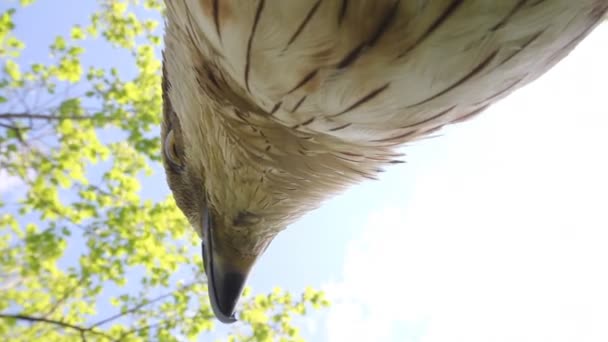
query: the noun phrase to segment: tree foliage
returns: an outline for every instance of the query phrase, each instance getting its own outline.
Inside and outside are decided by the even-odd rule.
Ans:
[[[310,289],[297,296],[278,289],[267,295],[245,293],[239,323],[224,335],[211,332],[216,326],[208,303],[206,281],[200,260],[198,240],[170,196],[143,196],[142,185],[155,173],[160,172],[158,127],[160,123],[161,96],[159,55],[162,42],[162,0],[99,0],[85,24],[76,24],[49,42],[50,57],[34,63],[25,62],[22,57],[28,43],[19,39],[16,27],[36,24],[18,18],[30,11],[32,0],[7,3],[12,8],[0,8],[0,184],[0,336],[7,341],[67,341],[71,340],[132,341],[195,339],[206,334],[234,341],[300,340],[300,335],[291,318],[328,304],[321,292]],[[90,48],[95,54],[94,58],[87,54]],[[122,65],[112,65],[115,57]],[[63,9],[52,14],[60,16]]]

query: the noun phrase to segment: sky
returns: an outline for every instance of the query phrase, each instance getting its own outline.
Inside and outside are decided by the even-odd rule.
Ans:
[[[608,282],[608,207],[608,157],[608,111],[602,97],[607,95],[608,25],[603,25],[552,71],[469,122],[445,129],[435,138],[422,140],[404,148],[407,163],[389,168],[378,180],[365,182],[326,203],[281,233],[258,263],[249,283],[256,292],[267,292],[276,285],[297,293],[309,285],[326,290],[333,307],[301,320],[304,336],[313,341],[367,341],[372,340],[410,342],[460,341],[583,342],[608,341]],[[26,57],[36,59],[45,55],[50,39],[76,21],[85,23],[86,1],[67,0],[61,17],[47,16],[51,2],[39,0],[29,21],[38,25],[20,25],[29,47]],[[160,171],[144,186],[148,195],[163,196],[169,193]],[[18,182],[1,182],[5,195]],[[105,54],[90,54],[93,64]],[[53,30],[40,31],[46,21]],[[120,58],[114,55],[111,62],[120,64]]]
[[[608,177],[608,110],[605,104],[608,74],[608,25],[603,25],[570,56],[544,77],[493,107],[478,119],[444,131],[441,138],[420,142],[408,150],[408,163],[364,191],[347,194],[360,197],[353,211],[366,210],[365,217],[354,229],[358,232],[345,238],[347,245],[342,268],[336,279],[323,285],[335,302],[327,317],[325,341],[484,341],[585,342],[608,341],[608,286]],[[398,177],[416,180],[414,186],[403,188]],[[386,199],[384,193],[392,194],[392,189],[403,196],[401,200]],[[373,208],[364,209],[371,198],[375,202]]]

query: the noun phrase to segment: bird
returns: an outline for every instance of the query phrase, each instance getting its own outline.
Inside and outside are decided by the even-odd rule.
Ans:
[[[168,184],[177,205],[201,239],[201,250],[211,307],[219,322],[235,323],[237,305],[252,268],[276,235],[303,215],[318,208],[326,200],[367,179],[375,179],[384,168],[403,161],[397,149],[453,123],[464,122],[544,74],[567,55],[607,16],[608,0],[369,0],[165,0],[166,9],[162,75],[163,107],[161,130],[161,154]]]

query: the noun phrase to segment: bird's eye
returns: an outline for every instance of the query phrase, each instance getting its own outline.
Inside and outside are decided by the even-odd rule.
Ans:
[[[164,149],[165,155],[169,162],[174,166],[180,168],[182,167],[182,163],[176,142],[174,131],[170,130],[165,138]]]

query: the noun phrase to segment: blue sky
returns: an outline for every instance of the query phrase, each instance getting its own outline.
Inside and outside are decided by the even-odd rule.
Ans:
[[[303,323],[305,335],[315,341],[367,341],[371,340],[417,342],[454,341],[572,341],[583,342],[608,341],[608,280],[606,269],[608,258],[608,160],[608,111],[605,101],[608,72],[608,25],[602,26],[569,57],[541,79],[498,104],[473,121],[443,130],[437,138],[423,140],[405,148],[408,163],[389,168],[378,181],[366,182],[329,201],[279,235],[258,264],[249,282],[256,292],[266,292],[276,285],[297,292],[309,285],[326,289],[334,304],[328,311],[309,317]],[[38,1],[27,21],[18,23],[21,36],[28,42],[28,59],[46,58],[48,44],[56,34],[65,33],[76,20],[85,23],[91,1]],[[155,197],[169,193],[160,171],[146,188],[146,194]],[[87,52],[91,62],[120,62],[120,57]],[[48,16],[61,6],[61,16]]]

